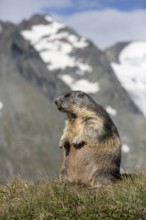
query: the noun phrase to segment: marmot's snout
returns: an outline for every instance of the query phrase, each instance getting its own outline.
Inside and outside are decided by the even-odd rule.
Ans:
[[[64,100],[60,97],[59,97],[55,99],[55,103],[58,109],[58,110],[63,111],[62,105],[63,101]]]
[[[58,105],[58,99],[59,98],[55,99],[54,103],[57,105]]]

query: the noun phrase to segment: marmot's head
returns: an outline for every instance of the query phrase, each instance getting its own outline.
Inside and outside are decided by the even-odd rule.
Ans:
[[[59,96],[55,101],[55,103],[58,109],[63,112],[77,116],[79,116],[85,114],[87,112],[91,112],[93,113],[96,108],[96,104],[94,100],[88,95],[85,93],[81,91],[71,91],[62,96]]]

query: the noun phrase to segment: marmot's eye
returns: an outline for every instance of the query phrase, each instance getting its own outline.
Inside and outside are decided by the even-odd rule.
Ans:
[[[78,94],[79,99],[80,98],[83,98],[84,97],[84,93],[82,92]]]
[[[64,96],[66,98],[70,96],[72,94],[69,93]]]

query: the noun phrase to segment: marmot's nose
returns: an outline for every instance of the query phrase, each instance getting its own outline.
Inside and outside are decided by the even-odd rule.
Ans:
[[[58,98],[54,99],[56,100],[54,101],[57,106],[59,104],[61,100],[59,96]]]
[[[57,106],[58,101],[56,98],[55,101],[54,101]]]

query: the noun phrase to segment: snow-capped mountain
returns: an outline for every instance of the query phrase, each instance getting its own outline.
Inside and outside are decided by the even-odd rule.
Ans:
[[[0,159],[0,171],[6,177],[19,173],[24,176],[34,177],[35,173],[46,173],[50,175],[58,173],[62,154],[58,149],[58,143],[64,124],[64,116],[57,111],[53,102],[54,98],[63,93],[72,90],[82,90],[88,93],[100,104],[104,107],[111,116],[119,131],[122,142],[122,165],[125,170],[146,169],[146,138],[145,134],[146,126],[146,120],[143,115],[142,110],[137,104],[123,83],[120,81],[117,73],[115,73],[114,65],[130,65],[125,63],[125,54],[120,64],[117,58],[124,48],[130,46],[129,42],[120,44],[108,50],[104,51],[99,50],[91,41],[78,35],[75,31],[48,15],[35,15],[29,19],[23,21],[18,25],[14,25],[10,23],[0,22],[0,123],[0,148],[1,152]],[[125,82],[129,79],[126,74]]]
[[[133,42],[129,44],[121,50],[118,57],[119,59],[119,63],[113,62],[111,62],[111,65],[116,75],[120,81],[122,85],[128,92],[130,96],[135,103],[145,116],[146,118],[146,41],[144,42]]]
[[[74,68],[76,76],[82,76],[86,73],[92,73],[92,67],[81,60],[81,58],[78,58],[74,55],[72,55],[75,50],[85,48],[89,46],[89,43],[83,38],[74,33],[69,33],[65,25],[55,20],[50,16],[46,15],[44,18],[48,24],[38,24],[32,25],[30,30],[22,30],[21,33],[24,38],[29,41],[32,45],[39,53],[43,61],[47,64],[47,68],[51,71],[63,71],[67,68]],[[61,74],[57,76],[63,81],[73,90],[77,90],[79,89],[89,93],[96,93],[99,89],[98,82],[89,82],[88,80],[84,79],[77,80],[72,76],[68,74]]]

